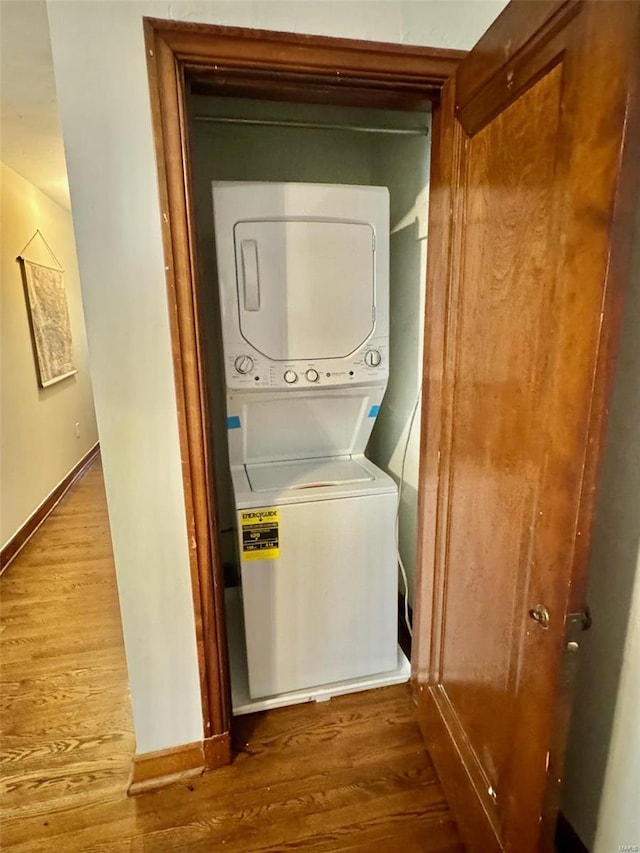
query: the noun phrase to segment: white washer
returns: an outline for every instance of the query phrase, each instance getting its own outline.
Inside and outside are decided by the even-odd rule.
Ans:
[[[397,663],[397,572],[394,527],[397,492],[395,482],[363,456],[383,396],[388,378],[388,284],[389,200],[387,188],[304,184],[216,182],[212,186],[226,386],[228,441],[237,520],[250,697],[270,697],[393,670]]]
[[[362,456],[256,464],[232,470],[239,535],[239,552],[253,544],[250,540],[253,531],[261,528],[273,532],[275,525],[256,516],[256,510],[277,511],[277,556],[273,559],[241,559],[241,572],[250,696],[257,698],[392,670],[396,667],[397,619],[396,597],[397,583],[393,520],[396,506],[396,487],[394,481]],[[272,547],[275,536],[265,543]]]

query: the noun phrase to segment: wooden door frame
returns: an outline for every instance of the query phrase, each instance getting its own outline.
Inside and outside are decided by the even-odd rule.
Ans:
[[[187,75],[212,93],[331,104],[407,109],[438,102],[441,89],[466,53],[461,51],[169,21],[144,18],[144,28],[160,198],[162,232],[178,416],[191,577],[202,704],[205,767],[212,768],[230,761],[231,702],[226,647],[223,581],[215,507],[214,474],[209,442],[210,431],[198,304],[198,282],[193,215],[190,194],[190,168],[185,101]]]

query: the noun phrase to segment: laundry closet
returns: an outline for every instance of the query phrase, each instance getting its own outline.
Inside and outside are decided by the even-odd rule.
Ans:
[[[187,99],[201,332],[210,417],[210,450],[215,466],[215,504],[225,582],[225,603],[233,713],[240,714],[409,680],[410,664],[397,644],[398,600],[408,580],[410,602],[416,552],[419,421],[429,170],[430,114],[211,96],[194,90]]]

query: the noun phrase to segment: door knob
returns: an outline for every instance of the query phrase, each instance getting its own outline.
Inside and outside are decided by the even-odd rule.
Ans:
[[[550,619],[550,615],[548,609],[543,605],[539,604],[529,610],[529,615],[532,619],[540,624],[545,629],[549,627]]]

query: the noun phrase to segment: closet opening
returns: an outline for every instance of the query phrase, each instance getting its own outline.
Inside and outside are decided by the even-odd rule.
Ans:
[[[406,279],[406,290],[414,293],[413,308],[392,296],[390,346],[400,354],[414,351],[401,382],[389,373],[388,411],[372,409],[387,433],[373,431],[367,450],[399,471],[402,460],[419,374],[420,325],[414,322],[424,277],[424,221],[410,211],[424,199],[423,217],[427,217],[426,192],[430,140],[433,133],[434,182],[443,189],[447,183],[440,167],[442,126],[438,107],[443,87],[465,55],[463,51],[205,25],[145,18],[144,27],[158,169],[160,205],[183,475],[202,707],[204,767],[211,769],[230,762],[232,709],[224,591],[237,581],[229,527],[229,469],[220,435],[220,385],[208,379],[220,355],[220,340],[213,335],[218,321],[215,277],[206,282],[206,270],[217,262],[212,241],[212,187],[205,184],[215,176],[220,186],[239,170],[245,184],[270,180],[281,174],[281,185],[295,179],[314,189],[333,177],[352,199],[379,180],[392,219],[382,231],[394,267],[422,269],[422,278]],[[402,505],[412,505],[416,489],[409,473],[418,449],[417,409],[406,455]],[[411,564],[415,542],[410,534],[415,515],[399,517],[399,540],[404,562]],[[266,135],[303,140],[298,151],[280,153]],[[416,608],[421,613],[421,557],[417,553]],[[411,150],[415,170],[403,170],[393,151],[404,158]],[[384,170],[394,171],[397,187],[390,192],[384,184]],[[394,478],[379,468],[379,479],[397,490]],[[234,133],[246,156],[234,159]],[[394,564],[392,598],[395,612],[398,583]],[[249,272],[257,254],[246,245]],[[408,186],[420,174],[426,179],[417,188]],[[404,241],[411,246],[404,254],[395,249]],[[364,446],[359,448],[364,466],[378,466],[364,459]],[[339,328],[348,312],[336,312]],[[342,252],[346,263],[351,263],[350,253]],[[386,358],[378,372],[388,370]],[[358,436],[369,438],[366,428]],[[218,508],[218,491],[224,505]]]
[[[417,487],[419,452],[419,410],[425,289],[431,107],[423,101],[410,110],[220,95],[211,84],[197,78],[188,83],[186,105],[191,172],[190,185],[197,264],[203,365],[210,421],[209,444],[215,475],[213,484],[220,557],[223,569],[232,710],[235,715],[406,681],[410,678],[410,618],[417,543]],[[325,603],[318,602],[317,649],[300,623],[314,619],[313,611],[288,618],[286,612],[320,594],[318,589],[273,589],[274,577],[264,584],[264,569],[258,569],[259,596],[273,596],[269,605],[282,628],[257,615],[241,571],[241,538],[229,454],[229,437],[241,418],[230,410],[226,395],[223,325],[220,302],[219,267],[212,188],[229,183],[385,188],[388,195],[388,265],[389,269],[388,382],[382,401],[368,408],[376,412],[364,456],[398,485],[394,494],[392,547],[399,570],[393,605],[394,628],[401,641],[390,669],[359,677],[331,679],[314,660],[341,622],[369,609],[371,620],[384,622],[385,607],[367,587],[366,570],[356,577],[349,538],[338,539],[334,549],[325,544],[338,523],[358,525],[376,550],[377,526],[386,523],[366,501],[360,509],[352,498],[311,501],[291,519],[280,509],[281,538],[293,538],[293,530],[314,548],[327,546],[327,559],[339,563],[326,577]],[[324,453],[322,437],[301,441],[300,431],[333,429],[344,417],[342,409],[287,426],[288,413],[264,410],[263,430],[275,432],[261,458],[268,464],[246,469],[252,490],[259,475],[269,484],[267,472],[277,473],[282,496],[295,505],[291,489],[302,502],[323,486],[335,492],[341,477],[333,457],[344,458],[353,446],[328,443]],[[256,688],[262,697],[252,698],[248,684],[246,640],[259,646],[253,666],[276,671],[271,687]],[[274,494],[264,485],[265,497],[252,503],[269,504]],[[317,666],[322,671],[314,676],[298,670]],[[358,655],[346,643],[339,656]],[[292,566],[291,585],[302,584]],[[281,684],[293,684],[295,688],[272,691]],[[286,462],[271,464],[283,451]],[[262,386],[258,367],[252,378]],[[237,218],[252,218],[240,208]],[[353,644],[363,640],[354,629]],[[250,634],[263,631],[263,642]],[[310,454],[312,464],[298,461]],[[265,231],[266,242],[276,235]]]

